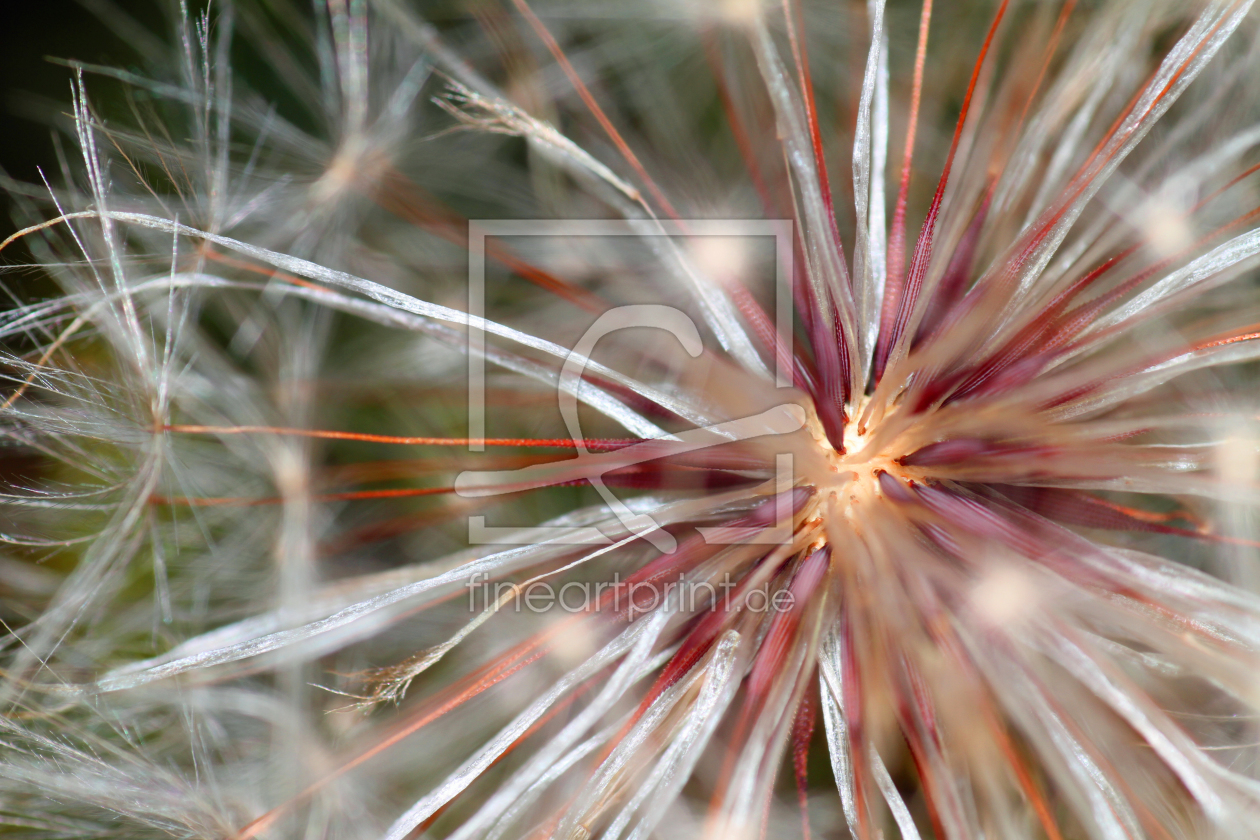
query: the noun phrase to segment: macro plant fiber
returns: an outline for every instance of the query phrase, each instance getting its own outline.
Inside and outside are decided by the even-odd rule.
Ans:
[[[35,184],[3,179],[18,218],[3,243],[0,556],[0,835],[45,838],[832,838],[1114,840],[1260,837],[1260,17],[1250,0],[517,0],[179,0],[148,21],[107,0],[90,8],[143,58],[132,67],[69,63],[71,99],[53,119],[58,147]]]

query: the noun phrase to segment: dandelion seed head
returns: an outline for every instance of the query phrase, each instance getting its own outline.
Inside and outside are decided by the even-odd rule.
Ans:
[[[1260,354],[1255,189],[1258,28],[1249,0],[922,4],[907,27],[900,6],[726,0],[678,5],[511,0],[428,21],[426,4],[331,0],[307,14],[280,1],[177,12],[172,66],[112,75],[163,105],[105,119],[77,82],[67,177],[17,192],[34,204],[21,234],[64,292],[5,311],[3,431],[25,458],[0,500],[3,641],[0,796],[30,804],[44,835],[407,838],[816,836],[1129,840],[1250,839],[1260,808],[1257,768],[1256,423],[1248,394]],[[231,65],[242,48],[275,77],[256,90]]]

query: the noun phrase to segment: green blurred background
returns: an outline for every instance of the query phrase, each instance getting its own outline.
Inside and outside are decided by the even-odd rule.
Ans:
[[[56,60],[72,60],[135,68],[141,59],[136,47],[101,19],[110,6],[90,0],[0,0],[0,167],[12,180],[39,183],[38,167],[43,167],[54,181],[57,162],[52,136],[53,122],[67,110],[73,69]],[[113,6],[158,31],[163,31],[156,5],[145,0],[120,0]],[[0,192],[5,211],[0,219],[0,237],[15,229],[12,200]],[[13,259],[0,257],[0,261],[12,264]]]

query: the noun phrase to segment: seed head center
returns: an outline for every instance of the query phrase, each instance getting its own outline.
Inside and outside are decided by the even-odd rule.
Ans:
[[[898,479],[905,479],[905,470],[898,460],[905,453],[899,450],[895,439],[890,441],[880,436],[878,426],[860,429],[861,404],[850,412],[851,419],[845,429],[843,450],[836,450],[824,433],[814,434],[822,468],[817,473],[816,484],[823,495],[831,498],[833,511],[854,520],[861,519],[863,509],[875,504],[885,495],[881,487],[880,475],[886,473]]]

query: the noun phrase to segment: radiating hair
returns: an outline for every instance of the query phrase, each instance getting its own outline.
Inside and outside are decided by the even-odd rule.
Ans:
[[[14,236],[61,291],[40,299],[9,283],[15,302],[1,317],[9,462],[3,501],[0,823],[30,836],[589,838],[843,836],[858,838],[1251,838],[1260,832],[1256,718],[1260,711],[1255,361],[1260,355],[1260,40],[1251,0],[987,0],[963,3],[532,0],[443,4],[323,0],[311,14],[284,0],[170,7],[173,49],[132,71],[77,64],[66,130],[76,146],[40,186],[7,184],[24,216]],[[139,22],[114,9],[111,22],[155,42]]]

